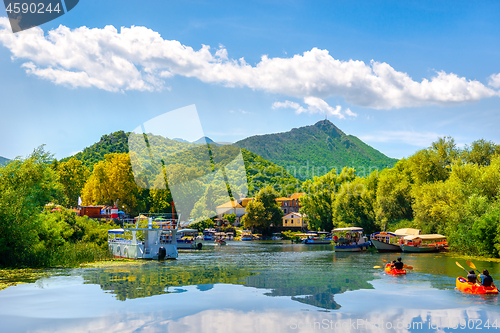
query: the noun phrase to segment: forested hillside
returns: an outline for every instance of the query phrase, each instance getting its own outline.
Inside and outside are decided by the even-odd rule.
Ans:
[[[310,126],[295,128],[288,132],[254,136],[238,141],[235,145],[253,152],[265,159],[284,167],[293,176],[302,180],[311,179],[315,176],[321,176],[333,169],[340,170],[344,167],[354,167],[360,172],[363,168],[366,175],[370,170],[390,168],[398,161],[388,157],[363,142],[355,136],[347,135],[327,119]]]

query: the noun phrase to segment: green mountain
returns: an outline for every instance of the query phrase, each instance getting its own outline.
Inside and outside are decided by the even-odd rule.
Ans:
[[[10,161],[10,160],[4,157],[0,156],[0,166],[5,164]]]
[[[288,132],[254,136],[238,141],[234,145],[253,152],[263,158],[283,167],[294,177],[303,180],[323,175],[334,168],[339,172],[344,167],[354,167],[361,176],[368,174],[371,170],[392,167],[398,160],[390,158],[363,142],[355,136],[347,135],[328,120],[322,120],[313,125],[293,129]]]
[[[240,149],[232,145],[221,145],[216,143],[210,144],[210,155],[206,154],[207,145],[192,143],[175,138],[171,139],[149,134],[147,138],[150,146],[146,152],[146,147],[140,145],[141,140],[132,140],[131,149],[143,157],[148,157],[150,153],[156,158],[160,156],[166,166],[175,164],[194,168],[193,176],[198,177],[208,170],[212,170],[212,165],[217,170],[231,162],[239,153]],[[266,185],[274,185],[279,192],[287,191],[292,193],[300,186],[300,181],[286,172],[284,168],[264,159],[256,154],[245,149],[241,149],[247,180],[249,195],[253,195]],[[79,159],[92,171],[95,164],[105,159],[105,155],[111,153],[129,153],[129,133],[119,131],[101,137],[100,141],[74,155],[60,160],[65,162],[71,158]],[[144,170],[150,179],[161,172],[159,170]],[[143,138],[142,134],[136,138]],[[227,177],[231,178],[231,171]]]
[[[105,160],[104,155],[111,153],[128,153],[128,137],[130,133],[126,133],[123,131],[118,131],[107,135],[103,135],[99,141],[91,146],[84,149],[80,152],[72,156],[64,158],[60,161],[66,161],[73,158],[80,160],[91,170],[93,170],[93,166],[100,161]]]

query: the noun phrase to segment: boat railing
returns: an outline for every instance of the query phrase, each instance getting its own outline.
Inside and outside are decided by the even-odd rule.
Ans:
[[[139,230],[153,229],[178,230],[178,221],[173,219],[161,219],[146,218],[142,219],[131,219],[123,220],[123,228],[127,230],[134,230],[132,229]]]

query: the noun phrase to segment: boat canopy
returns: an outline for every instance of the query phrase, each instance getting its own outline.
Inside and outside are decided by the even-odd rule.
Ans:
[[[107,231],[109,232],[107,233],[114,234],[120,234],[124,233],[124,229],[111,229]]]
[[[198,232],[198,230],[196,229],[181,229],[177,231],[180,233],[185,232]]]
[[[300,233],[292,235],[295,236],[302,237],[313,236],[317,236],[317,234],[313,233]]]
[[[390,232],[377,232],[372,234],[371,233],[370,237],[377,236],[377,235],[384,236],[401,237],[406,236],[404,235],[398,234]]]
[[[421,230],[419,229],[407,228],[404,228],[400,229],[396,229],[398,230],[394,231],[394,234],[405,236],[414,235],[419,235],[421,234]]]
[[[422,235],[409,235],[404,237],[405,240],[411,240],[418,239],[434,241],[446,239],[446,236],[438,234],[426,234]]]
[[[333,230],[332,229],[332,233],[346,231],[363,231],[363,228],[359,227],[346,227],[344,228],[337,228]]]

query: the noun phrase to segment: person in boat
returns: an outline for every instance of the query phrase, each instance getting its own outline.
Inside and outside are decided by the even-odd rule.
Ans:
[[[493,284],[493,280],[489,273],[487,269],[484,269],[482,275],[480,275],[481,279],[481,285],[485,287],[491,287]]]
[[[400,270],[402,270],[404,266],[403,262],[400,260],[402,260],[401,257],[398,257],[396,261],[394,263],[394,268]]]
[[[467,276],[467,278],[468,282],[472,283],[476,283],[477,281],[477,277],[474,271],[475,270],[471,270]]]
[[[393,260],[391,263],[390,267],[392,268],[390,269],[394,269],[395,268],[396,260]]]

